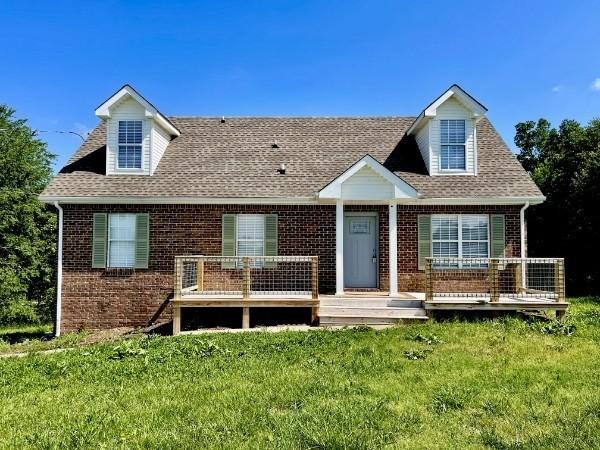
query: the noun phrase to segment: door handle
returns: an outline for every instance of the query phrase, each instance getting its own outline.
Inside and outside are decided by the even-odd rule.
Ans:
[[[373,249],[372,263],[374,263],[374,265],[377,261],[377,259],[375,249]]]

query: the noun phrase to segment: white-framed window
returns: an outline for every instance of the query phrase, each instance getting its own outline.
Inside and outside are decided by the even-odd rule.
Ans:
[[[489,258],[489,215],[474,215],[460,214],[458,215],[431,215],[431,231],[432,253],[432,257],[451,258]],[[461,263],[460,267],[487,267],[486,263]],[[457,267],[460,264],[443,264],[443,266]]]
[[[265,215],[256,214],[239,214],[237,217],[236,256],[263,256],[264,254]],[[258,267],[263,264],[258,261],[254,261],[251,267]]]
[[[466,170],[466,141],[465,120],[459,119],[444,119],[440,121],[440,130],[441,134],[440,139],[441,144],[440,159],[440,170],[457,171]]]
[[[108,214],[108,238],[107,267],[116,268],[133,268],[135,264],[136,223],[136,214],[122,214]]]
[[[142,165],[142,148],[143,132],[142,134],[143,122],[140,120],[126,120],[118,122],[118,144],[117,167],[120,169],[141,169]]]

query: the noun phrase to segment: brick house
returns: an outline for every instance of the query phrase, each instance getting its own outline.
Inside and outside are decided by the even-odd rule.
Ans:
[[[267,281],[269,270],[278,273],[277,284],[309,272],[295,256],[316,257],[311,284],[319,296],[347,294],[356,290],[399,299],[405,293],[425,291],[425,268],[428,257],[470,258],[525,257],[525,208],[545,199],[487,119],[486,108],[455,84],[414,117],[239,117],[166,117],[129,85],[125,85],[95,110],[101,122],[39,197],[57,207],[60,221],[57,331],[139,325],[171,320],[173,295],[185,291],[186,260],[176,267],[176,257],[199,255],[226,259],[199,258],[193,274],[195,289],[211,290],[210,275],[226,283],[216,290],[227,291],[227,284],[244,283],[246,270]],[[285,274],[286,264],[297,268]],[[249,306],[238,302],[229,306]]]

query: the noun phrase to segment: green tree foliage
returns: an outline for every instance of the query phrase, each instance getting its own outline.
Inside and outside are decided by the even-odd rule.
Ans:
[[[518,159],[529,172],[547,198],[544,204],[532,207],[528,221],[528,243],[531,256],[559,256],[565,258],[568,293],[600,292],[600,263],[598,259],[600,248],[600,119],[593,119],[586,127],[573,120],[564,120],[558,128],[552,128],[548,120],[540,119],[537,123],[530,121],[516,124],[515,144],[521,149]]]
[[[5,105],[0,105],[0,322],[24,322],[50,318],[54,294],[54,275],[56,247],[55,240],[56,220],[55,213],[36,198],[52,177],[51,162],[53,157],[47,149],[46,144],[36,138],[32,129],[27,126],[26,121],[14,118],[14,110]]]

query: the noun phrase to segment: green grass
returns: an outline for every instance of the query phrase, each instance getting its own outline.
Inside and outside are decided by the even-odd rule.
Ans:
[[[73,333],[56,338],[53,337],[53,328],[51,324],[40,324],[38,325],[26,325],[0,326],[0,354],[39,351],[70,347],[74,346],[81,342],[89,334],[85,332]]]
[[[600,447],[600,299],[575,300],[565,325],[514,318],[472,322],[456,321],[409,325],[380,331],[359,330],[231,334],[141,338],[80,348],[65,353],[0,359],[0,446],[15,448],[376,448],[408,448],[579,449]]]

